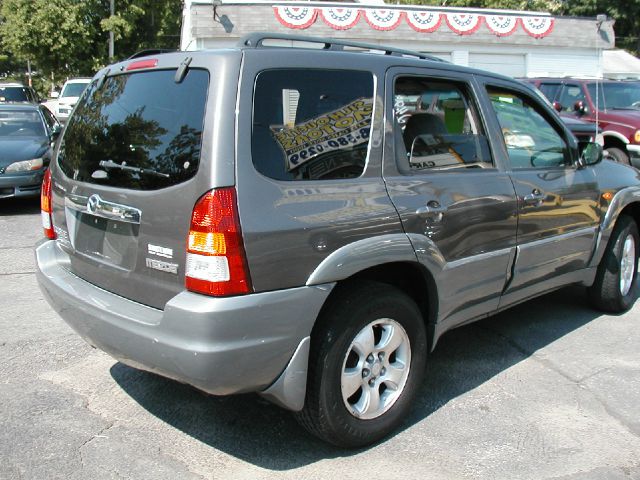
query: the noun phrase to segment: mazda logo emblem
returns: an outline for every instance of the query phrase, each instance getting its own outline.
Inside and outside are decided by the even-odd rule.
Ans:
[[[89,198],[87,202],[87,209],[89,213],[95,213],[101,201],[100,197],[96,194],[92,194]]]

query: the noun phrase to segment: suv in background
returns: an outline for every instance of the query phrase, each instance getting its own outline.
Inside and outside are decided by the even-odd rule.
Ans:
[[[66,123],[77,101],[91,81],[91,78],[74,78],[66,81],[56,101],[54,108],[54,113],[61,123]]]
[[[612,159],[640,168],[640,82],[612,80],[565,78],[533,78],[527,80],[537,87],[552,103],[561,116],[576,118],[593,123],[597,121],[602,130],[605,150]]]
[[[37,104],[40,102],[40,98],[33,88],[19,83],[0,83],[0,103],[28,103]]]
[[[557,115],[531,88],[504,76],[453,65],[419,53],[331,39],[255,33],[235,48],[162,54],[127,60],[100,71],[80,100],[61,137],[42,190],[42,220],[46,238],[36,246],[38,284],[52,307],[88,342],[126,364],[161,374],[219,396],[253,391],[294,412],[303,427],[331,444],[352,447],[373,443],[405,422],[420,386],[428,357],[444,332],[571,283],[588,287],[594,307],[611,312],[626,312],[636,301],[640,210],[640,178],[634,168],[602,160],[602,147],[592,142],[579,154],[577,141]],[[272,40],[286,40],[289,46],[274,46]]]

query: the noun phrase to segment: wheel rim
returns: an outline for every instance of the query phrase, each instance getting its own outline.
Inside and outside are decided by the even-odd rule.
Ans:
[[[411,348],[408,335],[403,327],[395,320],[384,318],[372,322],[366,326],[356,335],[348,349],[343,362],[341,377],[341,391],[344,404],[349,412],[355,417],[361,419],[372,419],[380,416],[389,410],[401,395],[407,383],[411,361]]]
[[[623,296],[627,295],[631,288],[635,274],[636,266],[636,253],[635,241],[632,235],[628,235],[624,242],[620,263],[620,292]]]

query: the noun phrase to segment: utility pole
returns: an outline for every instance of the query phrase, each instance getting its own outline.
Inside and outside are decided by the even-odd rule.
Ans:
[[[114,33],[112,29],[109,33],[109,58],[110,62],[113,60],[114,56]],[[110,13],[111,17],[113,17],[115,13],[115,0],[110,0]]]

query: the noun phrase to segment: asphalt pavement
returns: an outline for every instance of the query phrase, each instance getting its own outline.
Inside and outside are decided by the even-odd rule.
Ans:
[[[42,236],[38,200],[0,200],[0,479],[406,479],[640,479],[640,302],[628,313],[616,317],[590,310],[583,288],[564,289],[446,334],[431,357],[416,406],[399,431],[376,446],[354,451],[332,448],[309,436],[288,413],[254,395],[219,398],[208,396],[187,386],[125,366],[85,344],[48,306],[36,285],[33,246]]]

